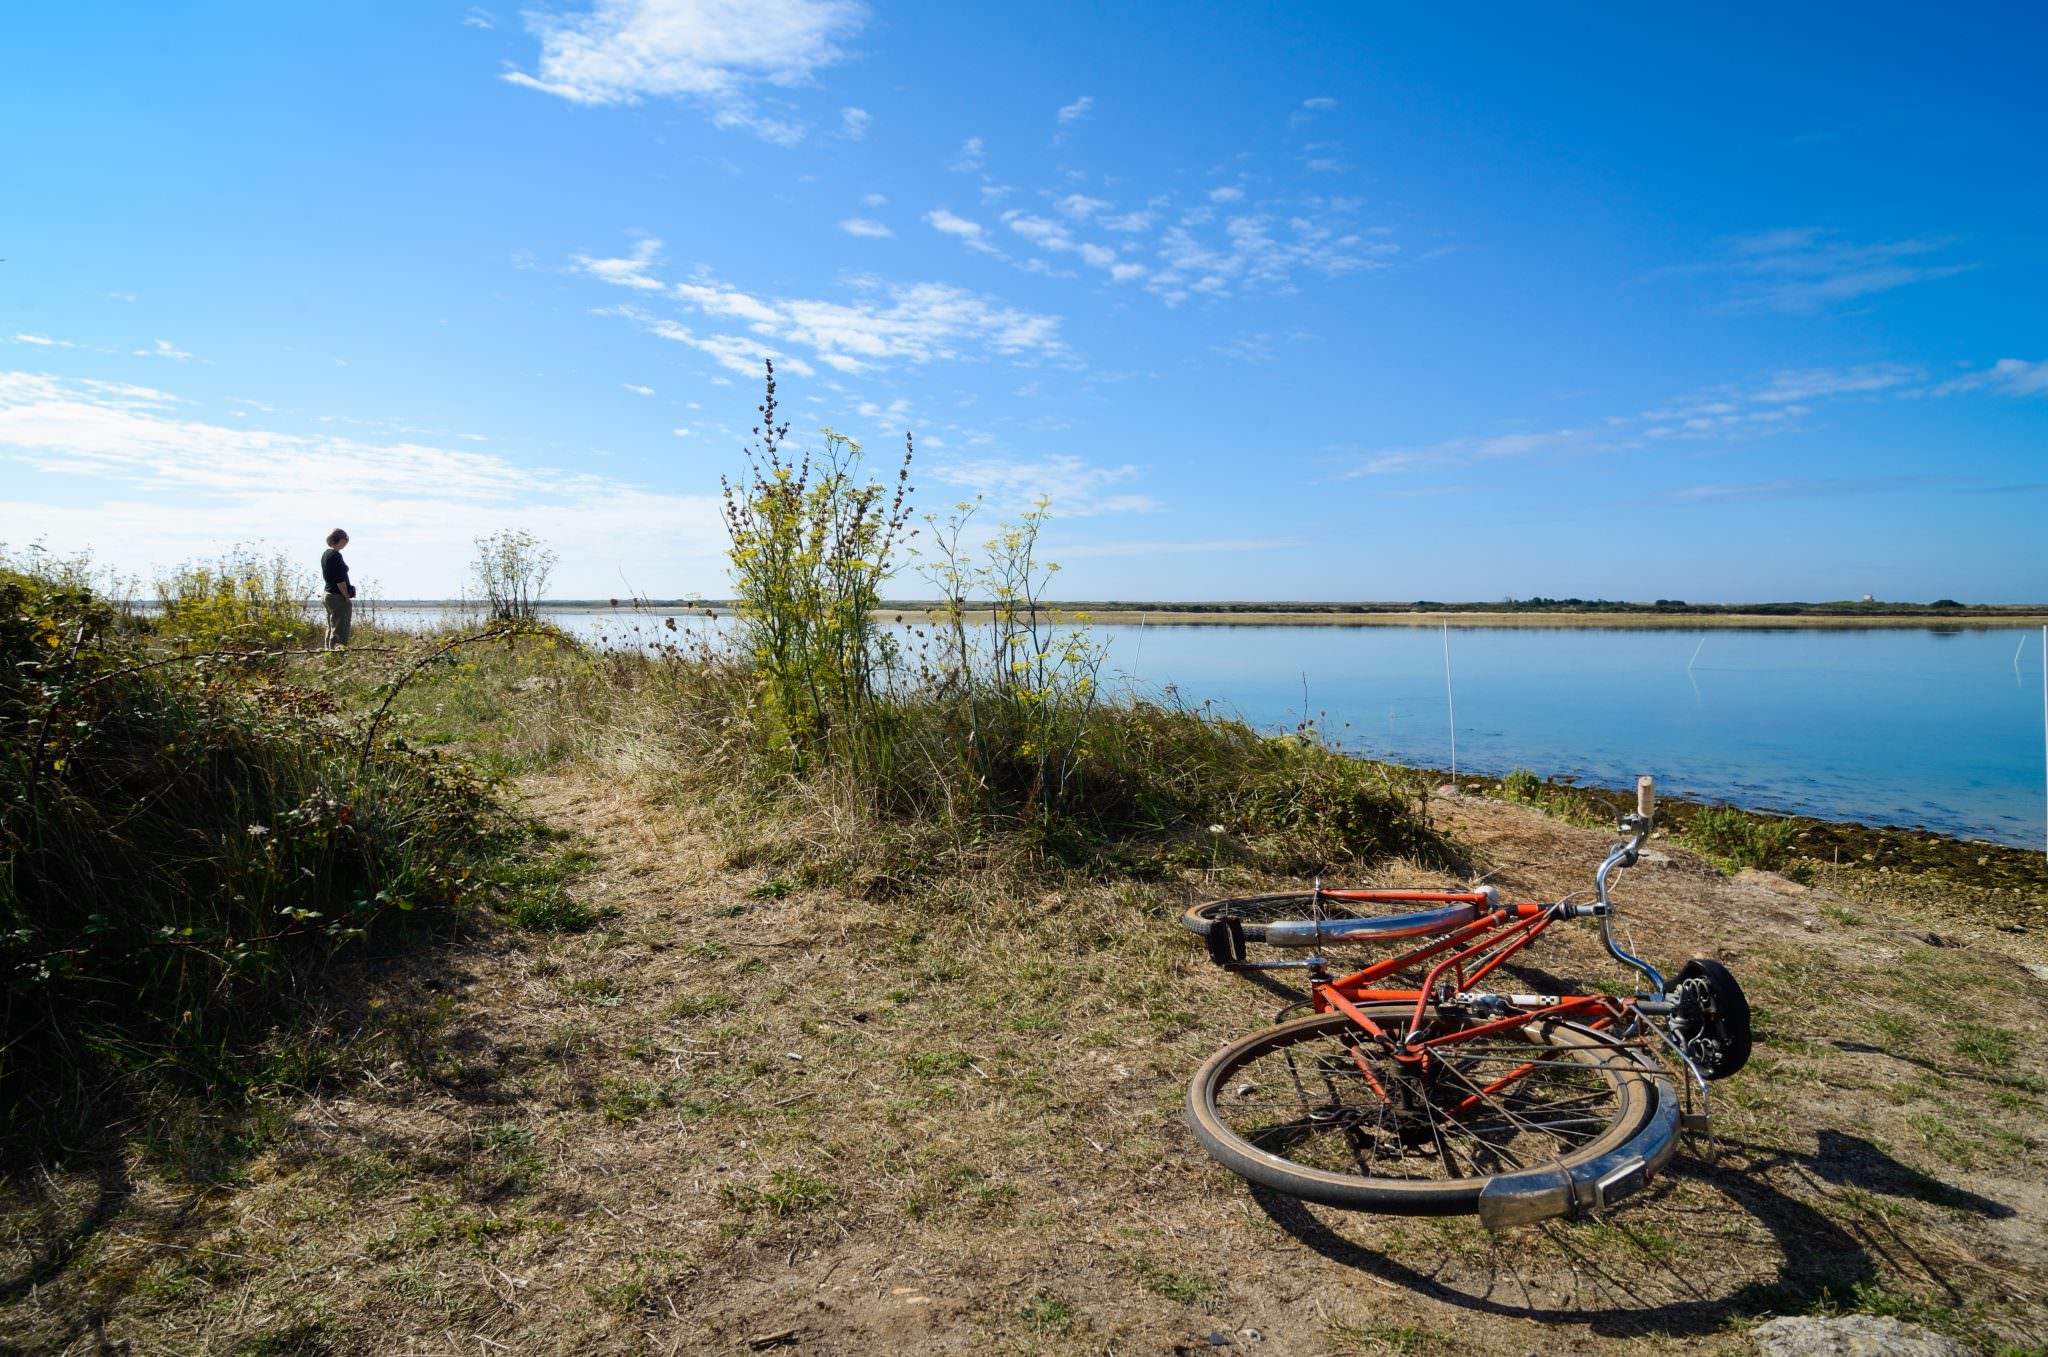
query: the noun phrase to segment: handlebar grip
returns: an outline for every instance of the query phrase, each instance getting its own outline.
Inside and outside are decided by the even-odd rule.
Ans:
[[[1654,776],[1644,775],[1637,779],[1637,812],[1646,819],[1654,818],[1655,799]]]

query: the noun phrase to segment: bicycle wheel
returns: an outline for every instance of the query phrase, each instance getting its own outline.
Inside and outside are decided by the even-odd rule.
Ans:
[[[1560,1022],[1540,1022],[1430,1048],[1422,1069],[1396,1060],[1377,1040],[1342,1014],[1328,1013],[1280,1024],[1225,1047],[1200,1068],[1189,1089],[1188,1115],[1199,1142],[1220,1163],[1253,1182],[1304,1200],[1382,1213],[1430,1215],[1477,1211],[1481,1191],[1495,1178],[1549,1167],[1571,1170],[1627,1143],[1650,1123],[1660,1098],[1657,1073],[1628,1048],[1587,1029]],[[1378,1004],[1364,1010],[1390,1032],[1405,1030],[1411,1007]],[[1445,1012],[1424,1029],[1433,1040],[1482,1021]],[[1361,1056],[1379,1088],[1360,1070]]]
[[[1384,906],[1370,911],[1324,895],[1319,901],[1307,891],[1211,901],[1193,906],[1180,917],[1181,926],[1200,937],[1206,937],[1214,920],[1225,913],[1241,919],[1245,941],[1264,942],[1267,923],[1311,919],[1318,905],[1323,919],[1336,920],[1370,917],[1372,913],[1386,912]]]

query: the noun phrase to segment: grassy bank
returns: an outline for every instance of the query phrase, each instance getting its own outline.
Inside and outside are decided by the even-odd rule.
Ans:
[[[1903,907],[1918,919],[1946,920],[2037,937],[2039,949],[2048,954],[2048,858],[2041,852],[1915,830],[1765,813],[1665,796],[1659,799],[1660,836],[1678,841],[1730,872],[1752,869],[1774,872],[1800,885],[1820,884],[1878,905]],[[1525,769],[1499,779],[1460,776],[1459,787],[1534,806],[1577,825],[1602,828],[1633,804],[1633,792],[1578,785],[1574,780],[1546,780]],[[1445,782],[1449,774],[1431,774]]]
[[[1179,715],[1112,710],[1110,750],[1149,749],[1163,771],[1150,816],[1053,834],[1027,813],[1024,784],[955,818],[871,799],[879,784],[761,761],[756,690],[700,655],[605,654],[539,635],[448,648],[392,693],[396,656],[294,670],[345,715],[389,703],[381,744],[448,755],[524,787],[523,811],[549,825],[550,852],[526,859],[525,897],[576,919],[582,931],[522,928],[489,911],[440,948],[393,947],[302,992],[301,1064],[267,1086],[226,1152],[75,1157],[9,1176],[0,1210],[0,1345],[52,1352],[95,1332],[149,1351],[617,1353],[768,1350],[1073,1354],[1250,1345],[1348,1355],[1461,1350],[1515,1357],[1562,1335],[1589,1352],[1740,1352],[1744,1328],[1769,1313],[1870,1313],[1934,1325],[1990,1357],[2029,1353],[2048,1287],[2029,1190],[2044,1168],[2038,983],[1996,951],[1900,939],[1913,905],[1888,918],[1821,881],[1781,919],[1692,851],[1704,810],[1673,806],[1661,855],[1622,883],[1630,932],[1659,961],[1704,947],[1739,969],[1765,1029],[1752,1069],[1719,1090],[1720,1156],[1685,1155],[1658,1187],[1605,1219],[1489,1237],[1468,1222],[1351,1217],[1256,1194],[1203,1159],[1178,1123],[1184,1079],[1217,1043],[1267,1022],[1283,998],[1212,970],[1171,920],[1191,898],[1298,884],[1318,867],[1341,880],[1424,886],[1483,873],[1519,897],[1582,889],[1607,837],[1605,794],[1516,781],[1550,816],[1493,795],[1417,801],[1432,782],[1392,771],[1421,862],[1329,822],[1328,766],[1304,738],[1255,743],[1230,728],[1190,737]],[[1548,937],[1524,984],[1613,982],[1615,971],[1583,927]],[[1200,791],[1175,767],[1204,758]]]

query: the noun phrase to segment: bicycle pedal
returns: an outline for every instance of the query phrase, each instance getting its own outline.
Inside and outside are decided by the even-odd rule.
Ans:
[[[1712,1116],[1705,1112],[1685,1112],[1680,1117],[1681,1129],[1684,1134],[1712,1138]]]

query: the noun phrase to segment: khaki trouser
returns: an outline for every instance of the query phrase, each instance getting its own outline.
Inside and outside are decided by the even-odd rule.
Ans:
[[[326,644],[328,649],[344,648],[349,644],[352,615],[352,599],[342,590],[328,590],[323,599],[327,621]]]

